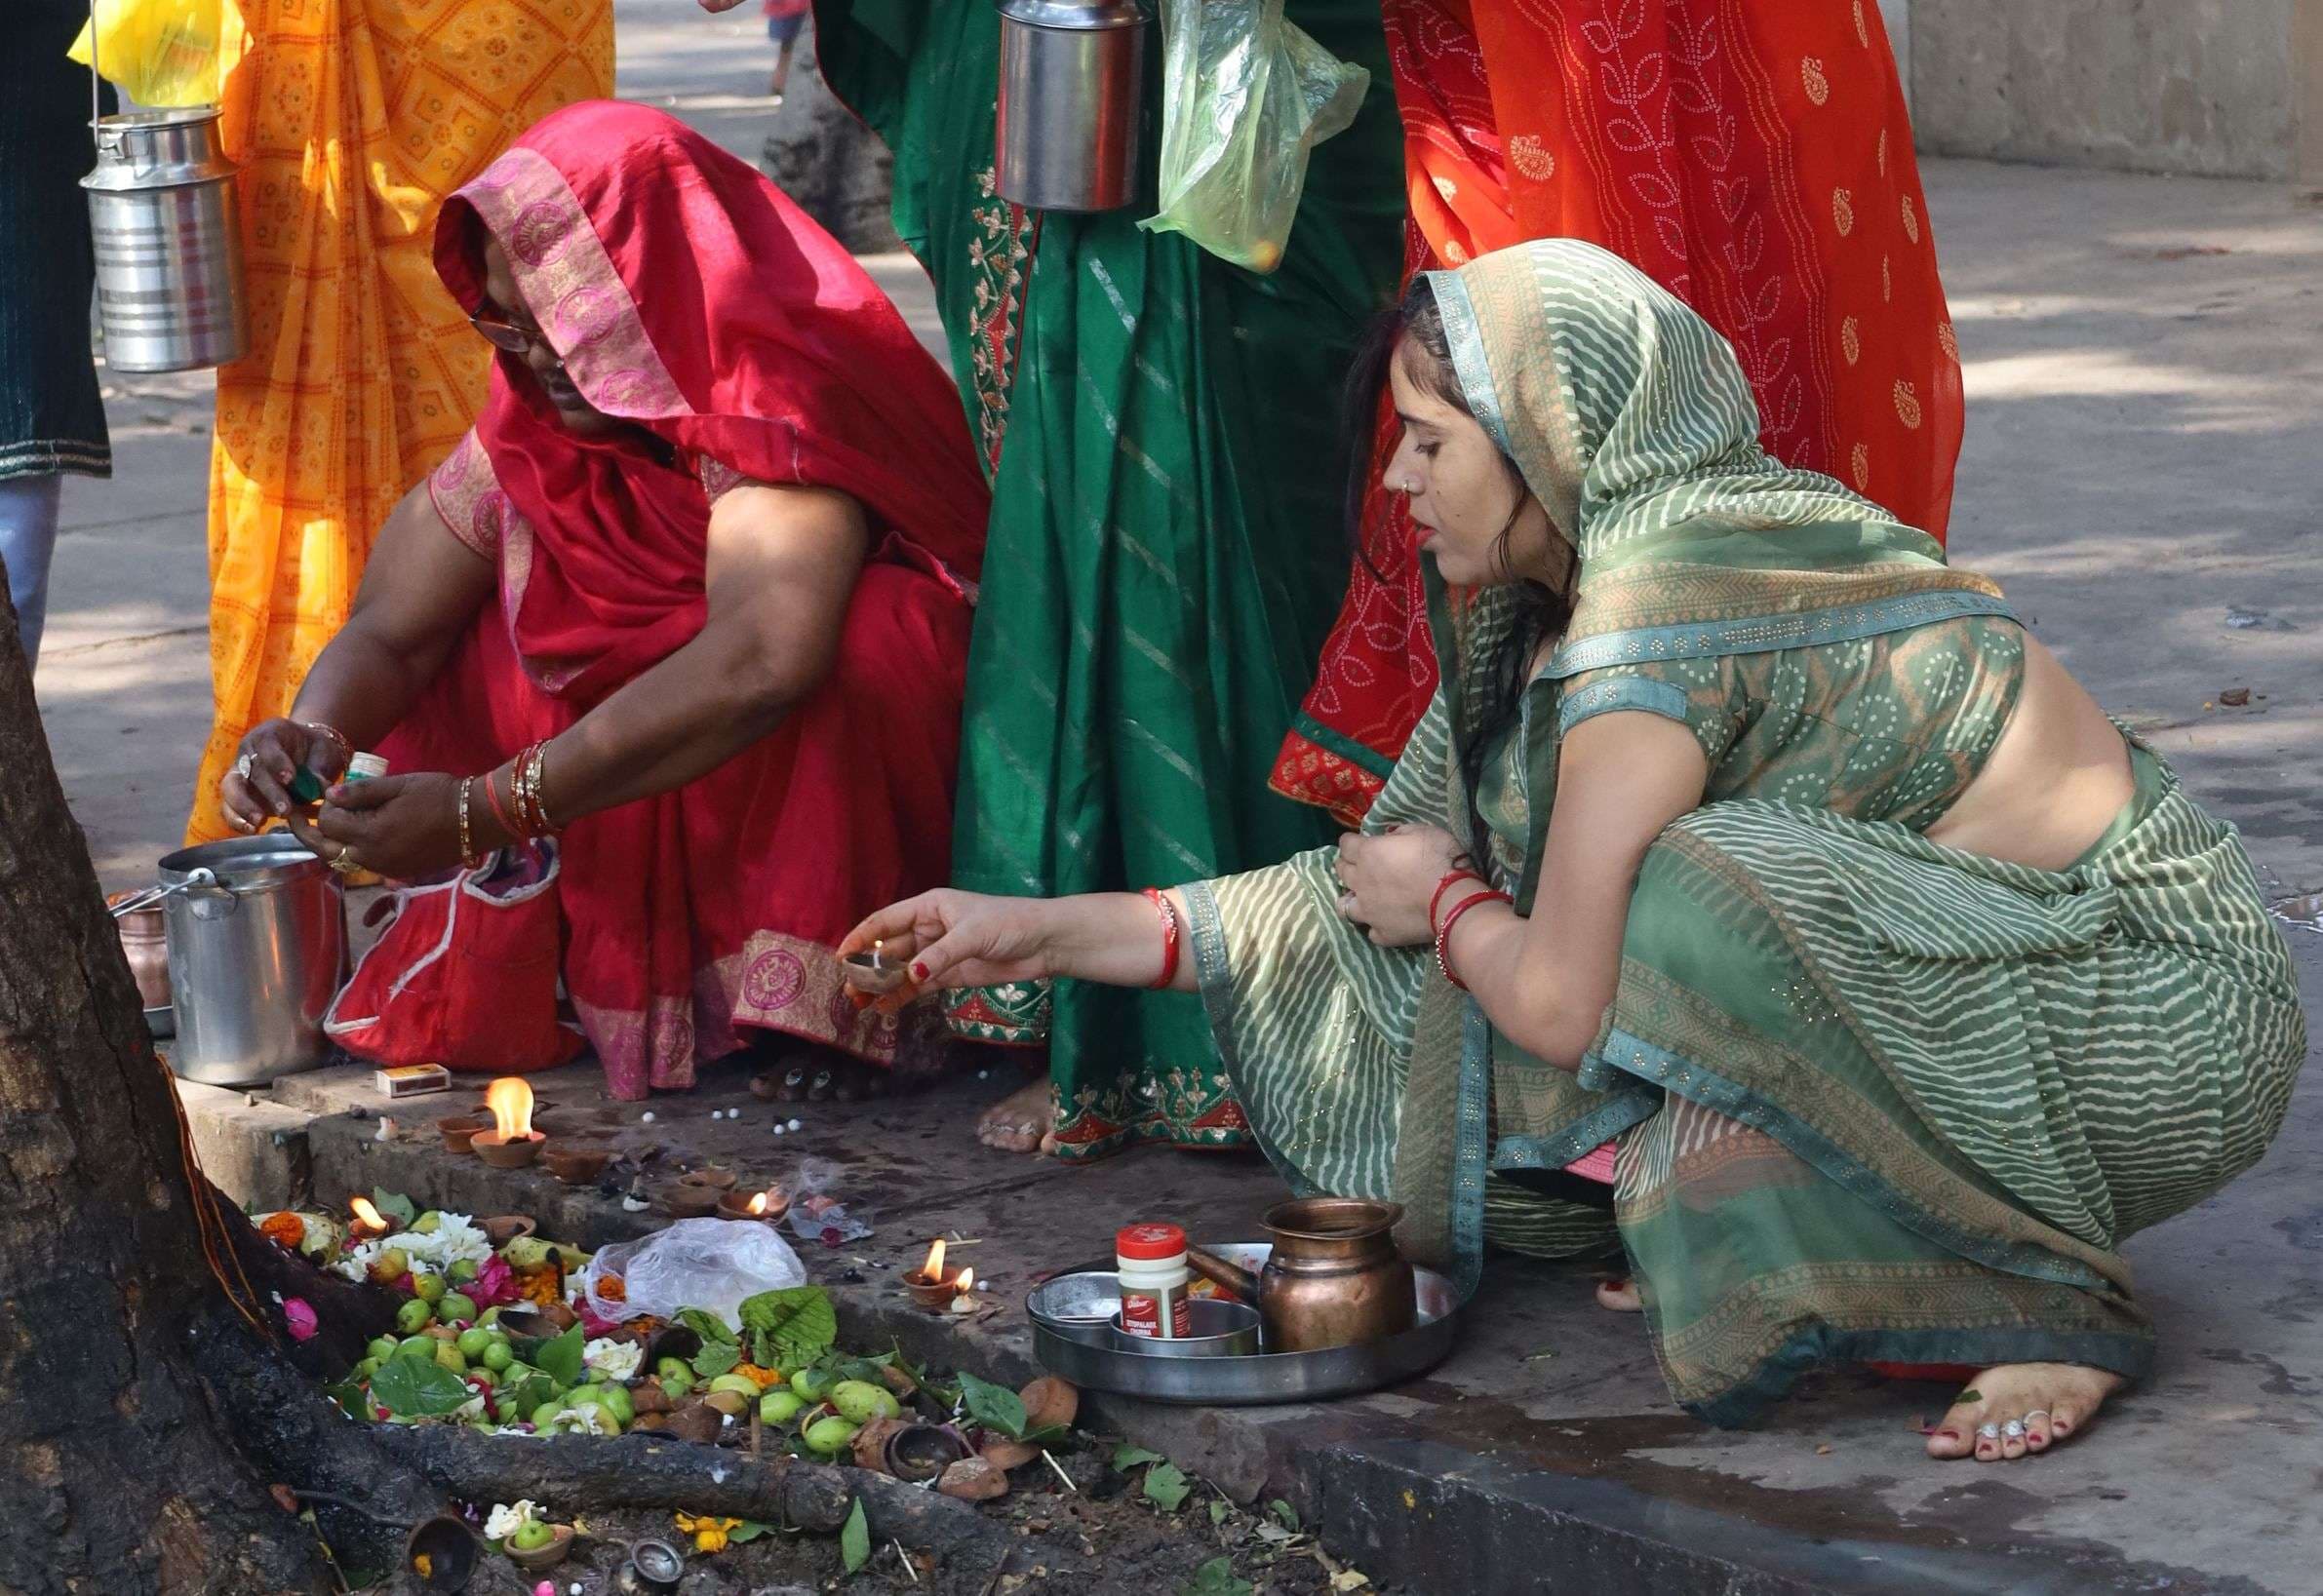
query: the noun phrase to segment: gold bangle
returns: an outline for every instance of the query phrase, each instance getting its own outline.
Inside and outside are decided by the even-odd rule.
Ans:
[[[546,805],[545,795],[545,763],[547,741],[535,746],[533,764],[533,779],[532,788],[535,812],[542,835],[554,837],[560,829],[552,819]]]

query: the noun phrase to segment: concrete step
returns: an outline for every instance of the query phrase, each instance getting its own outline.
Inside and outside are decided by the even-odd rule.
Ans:
[[[268,1210],[304,1205],[312,1199],[313,1187],[308,1129],[315,1115],[262,1094],[179,1080],[177,1085],[201,1167],[221,1189],[248,1209]]]

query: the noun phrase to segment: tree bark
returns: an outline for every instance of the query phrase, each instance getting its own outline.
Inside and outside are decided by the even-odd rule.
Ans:
[[[267,1484],[292,1467],[327,1475],[352,1465],[344,1449],[369,1446],[363,1429],[331,1420],[326,1398],[287,1361],[273,1293],[313,1273],[261,1238],[191,1170],[172,1087],[142,1023],[139,1000],[53,765],[4,590],[0,590],[0,1589],[28,1596],[267,1596],[333,1589],[314,1535],[268,1495]],[[431,1510],[435,1494],[373,1456],[363,1494],[387,1492],[408,1508]],[[253,1281],[240,1310],[220,1283],[214,1257],[227,1279]],[[324,1523],[342,1554],[357,1527]]]

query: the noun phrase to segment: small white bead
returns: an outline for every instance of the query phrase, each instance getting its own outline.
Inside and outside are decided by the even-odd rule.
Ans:
[[[802,1122],[800,1118],[793,1117],[787,1121],[787,1128],[791,1131],[799,1131],[802,1127]]]
[[[785,1127],[780,1123],[773,1125],[773,1135],[780,1136],[785,1133]]]
[[[642,1122],[649,1124],[653,1123],[655,1119],[654,1111],[647,1110],[642,1115]]]

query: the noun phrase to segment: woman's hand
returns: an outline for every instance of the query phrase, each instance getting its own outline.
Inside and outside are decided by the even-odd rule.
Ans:
[[[985,896],[941,888],[876,913],[847,934],[839,947],[841,957],[880,945],[884,958],[908,961],[908,985],[881,1001],[882,1008],[898,1007],[921,990],[991,986],[1041,980],[1053,973],[1050,904],[1044,900]]]
[[[1338,845],[1337,873],[1345,890],[1338,905],[1343,917],[1366,931],[1373,943],[1387,947],[1423,946],[1435,941],[1429,915],[1431,899],[1445,875],[1469,862],[1459,842],[1447,832],[1435,827],[1404,826],[1377,835],[1347,835]]]
[[[395,879],[412,881],[461,864],[458,813],[459,777],[433,772],[382,777],[333,788],[312,826],[294,821],[291,828],[309,848],[328,861],[348,860],[347,868],[368,870]],[[471,841],[482,844],[491,819],[489,807],[471,803]]]
[[[343,740],[310,724],[278,718],[260,722],[243,738],[236,766],[221,782],[219,798],[230,824],[244,833],[255,833],[271,820],[289,817],[298,804],[289,789],[301,765],[327,785],[343,774],[349,755]]]

